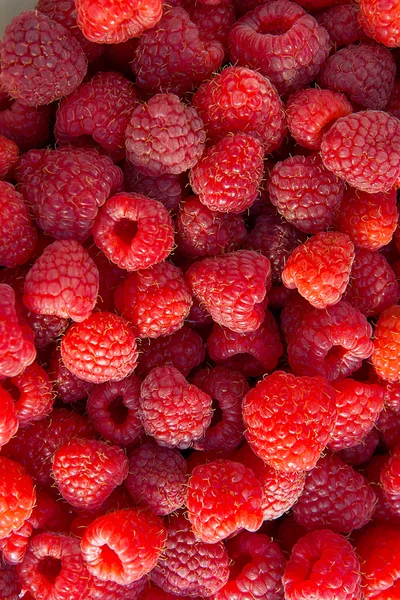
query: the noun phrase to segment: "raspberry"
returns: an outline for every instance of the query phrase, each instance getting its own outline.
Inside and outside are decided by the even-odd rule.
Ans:
[[[17,600],[20,596],[21,589],[21,585],[17,574],[14,567],[4,563],[1,559],[0,562],[0,593],[3,600]],[[33,597],[29,598],[25,595],[23,600],[32,600]]]
[[[94,577],[94,583],[90,593],[89,600],[104,600],[105,598],[108,600],[143,600],[143,593],[148,586],[148,582],[146,576],[145,576],[127,585],[120,585],[116,583],[107,581],[107,583]]]
[[[4,387],[0,386],[0,448],[8,442],[15,434],[18,430],[19,426],[19,420],[16,413],[16,409],[12,397]]]
[[[188,518],[192,525],[192,530],[196,537],[202,541],[209,543],[214,543],[224,539],[243,528],[249,531],[256,531],[261,525],[263,520],[262,505],[262,489],[253,472],[240,463],[225,459],[221,459],[210,463],[197,466],[193,469],[189,482],[187,502]]]
[[[200,302],[197,297],[193,297],[193,303],[189,314],[186,320],[187,323],[196,328],[197,327],[201,328],[207,325],[212,324],[212,317],[206,309]]]
[[[268,77],[275,86],[280,94],[288,93],[304,87],[314,79],[329,53],[330,43],[328,34],[324,28],[319,26],[315,18],[305,12],[301,7],[287,0],[274,0],[270,3],[255,8],[253,12],[248,13],[237,21],[232,28],[229,36],[231,61],[240,65],[259,70],[261,74]]]
[[[100,312],[91,314],[84,322],[74,324],[68,329],[61,342],[61,355],[66,367],[74,374],[83,380],[95,383],[103,383],[109,381],[120,381],[130,374],[136,367],[138,353],[134,333],[129,323],[124,319],[112,313]]]
[[[154,368],[145,379],[142,385],[140,395],[140,405],[142,422],[146,433],[154,437],[160,445],[168,447],[187,448],[195,441],[202,437],[211,421],[212,405],[212,398],[194,385],[188,383],[184,377],[176,368],[168,366]]]
[[[322,231],[331,225],[344,193],[344,183],[325,168],[319,156],[293,156],[281,162],[277,162],[271,171],[268,183],[268,189],[271,202],[283,217],[301,231],[310,234],[314,234]]]
[[[1,455],[0,460],[0,469],[2,485],[0,492],[1,505],[0,512],[0,539],[4,538],[12,532],[18,531],[23,524],[30,516],[36,500],[36,494],[31,477],[26,473],[22,465]]]
[[[338,456],[345,462],[353,466],[358,466],[370,461],[379,443],[379,434],[377,430],[373,428],[361,441],[358,445],[338,451]]]
[[[382,192],[388,192],[393,186],[399,177],[400,167],[400,143],[399,139],[400,123],[398,119],[381,111],[365,110],[339,118],[324,135],[321,145],[321,156],[325,166],[339,177],[343,178],[350,185],[358,189],[369,193]]]
[[[368,600],[371,598],[380,598],[384,600],[394,599],[398,594],[399,588],[400,534],[400,526],[391,524],[386,525],[382,524],[375,524],[367,528],[363,533],[358,541],[356,549],[360,559],[361,565],[362,581],[364,592],[364,597]]]
[[[377,377],[377,381],[384,390],[385,406],[389,408],[398,413],[400,412],[400,382],[391,383],[381,380]],[[372,378],[375,380],[375,377]]]
[[[79,43],[63,26],[38,11],[26,11],[15,17],[5,30],[0,47],[1,70],[0,75],[0,85],[13,97],[30,106],[45,105],[73,92],[79,85],[85,76],[87,69],[87,63],[85,55]]]
[[[375,327],[374,338],[374,350],[371,359],[376,372],[383,380],[394,383],[400,380],[400,367],[399,363],[400,349],[399,336],[398,331],[400,327],[400,306],[392,306],[381,313]]]
[[[293,508],[294,516],[297,522],[308,530],[312,530],[326,527],[337,533],[348,533],[363,526],[370,521],[375,508],[376,500],[375,494],[365,478],[354,470],[351,466],[347,465],[336,455],[327,455],[319,460],[315,468],[306,475],[304,491]]]
[[[31,221],[28,208],[25,203],[23,197],[14,187],[11,183],[0,181],[0,230],[1,234],[0,241],[0,265],[7,267],[12,268],[26,263],[34,254],[37,242],[37,232]]]
[[[400,444],[400,421],[398,413],[386,406],[380,415],[380,416],[376,424],[378,428],[382,442],[390,450],[395,450]]]
[[[205,42],[219,41],[227,49],[229,32],[235,20],[235,9],[230,0],[222,0],[218,3],[208,4],[190,1],[184,3],[185,9],[188,13],[192,22],[198,26],[200,38]]]
[[[321,599],[325,597],[334,600],[359,600],[363,597],[361,586],[360,564],[354,549],[348,540],[343,536],[326,529],[321,529],[310,533],[301,538],[295,545],[283,576],[283,581],[285,592],[285,599],[290,600],[299,600],[303,597]]]
[[[54,315],[40,315],[31,311],[26,311],[25,318],[27,323],[34,333],[34,337],[35,345],[38,350],[46,348],[55,342],[66,330],[69,324],[68,319],[61,318]]]
[[[191,170],[189,176],[191,186],[195,194],[199,196],[200,201],[211,210],[238,213],[243,212],[251,206],[256,198],[263,173],[263,148],[261,142],[255,138],[245,134],[238,133],[223,137],[216,145],[207,149],[202,157]]]
[[[341,94],[335,91],[316,88],[306,88],[296,92],[289,97],[286,106],[286,112],[288,127],[291,135],[300,146],[313,150],[319,150],[321,145],[323,134],[338,118],[352,113],[353,109],[351,104],[347,100],[344,94]]]
[[[93,227],[93,236],[96,244],[112,262],[121,268],[131,271],[147,268],[167,258],[172,249],[174,241],[172,220],[166,208],[159,202],[138,194],[120,193],[109,199],[99,213]]]
[[[103,149],[115,159],[123,159],[125,152],[125,131],[137,102],[137,95],[134,85],[119,73],[107,72],[97,72],[89,82],[83,84],[68,97],[62,100],[56,114],[55,135],[58,142],[65,144],[79,144],[91,138]]]
[[[83,380],[79,378],[66,368],[61,356],[61,351],[59,347],[54,349],[50,358],[50,368],[49,372],[58,397],[65,403],[69,403],[79,401],[87,398],[88,394],[93,388],[94,384]]]
[[[86,407],[89,418],[93,424],[94,429],[106,440],[117,445],[127,446],[136,442],[142,434],[143,430],[138,412],[141,380],[134,374],[120,381],[116,382],[108,382],[96,387],[90,392]]]
[[[78,241],[85,241],[89,235],[99,208],[111,194],[116,192],[122,182],[122,171],[113,164],[110,158],[98,154],[95,150],[72,148],[62,148],[54,150],[32,150],[23,156],[16,171],[16,177],[25,198],[33,208],[39,227],[57,239],[74,239]]]
[[[285,121],[282,103],[276,90],[269,80],[258,73],[244,67],[228,67],[210,81],[202,84],[193,97],[193,103],[204,123],[209,137],[215,144],[220,138],[232,133],[245,133],[260,139],[267,155],[280,147],[283,141],[285,130]]]
[[[316,18],[319,24],[327,30],[332,43],[336,49],[342,46],[347,46],[359,41],[363,41],[366,37],[365,33],[359,22],[360,9],[358,5],[349,3],[345,3],[340,5],[328,7],[317,14]]]
[[[180,251],[186,256],[195,258],[213,256],[236,250],[246,240],[247,234],[243,216],[231,213],[224,213],[212,210],[206,206],[195,196],[191,196],[181,203],[176,222],[177,233],[176,240]]]
[[[151,580],[161,587],[165,594],[161,598],[169,598],[168,593],[176,593],[181,597],[192,597],[196,595],[207,596],[214,594],[225,584],[229,577],[228,558],[226,550],[222,542],[206,543],[197,539],[190,528],[190,524],[183,514],[178,513],[169,517],[166,524],[168,537],[163,555],[151,573]]]
[[[162,14],[162,0],[137,0],[126,6],[122,6],[115,0],[103,0],[99,3],[92,0],[78,0],[76,3],[77,23],[85,37],[90,41],[98,43],[115,44],[124,42],[133,37],[138,37],[147,29],[154,27],[161,18]]]
[[[19,150],[17,144],[11,140],[5,137],[0,135],[0,179],[4,179],[7,175],[12,169],[18,161]]]
[[[396,512],[400,512],[400,472],[399,468],[400,458],[399,459],[400,451],[398,447],[383,466],[380,476],[380,480],[390,505],[394,508],[396,508]]]
[[[265,462],[276,469],[301,471],[313,469],[328,441],[336,420],[335,392],[322,377],[298,377],[280,371],[276,371],[259,382],[245,397],[243,403],[243,416],[246,428],[245,436],[253,451]]]
[[[365,475],[368,479],[372,488],[376,494],[377,500],[376,507],[373,515],[373,519],[375,522],[390,523],[398,525],[400,522],[398,495],[392,495],[386,492],[381,482],[381,477],[390,457],[388,454],[383,454],[379,455],[374,455],[365,468]]]
[[[184,504],[186,495],[186,461],[177,450],[169,448],[162,448],[154,444],[145,442],[140,447],[133,451],[129,458],[129,475],[125,481],[125,485],[134,501],[149,508],[154,514],[163,516],[174,512]]]
[[[113,581],[122,585],[127,585],[139,579],[153,569],[161,555],[166,539],[166,530],[161,520],[152,514],[132,509],[112,512],[93,521],[84,532],[81,544],[81,550],[89,572],[96,577],[105,581]]]
[[[40,420],[51,412],[54,401],[54,396],[51,382],[47,373],[38,363],[34,362],[29,366],[20,374],[5,382],[3,385],[15,401],[15,410],[20,426],[26,426],[32,422]],[[10,427],[13,421],[10,415],[9,420]]]
[[[41,147],[48,139],[50,126],[51,106],[31,107],[27,106],[18,100],[9,102],[8,99],[6,105],[0,111],[0,134],[14,141],[18,146],[21,152],[33,148]]]
[[[323,309],[339,302],[348,284],[352,265],[354,258],[354,246],[347,235],[336,232],[320,232],[296,248],[290,256],[282,273],[282,280],[285,286],[291,289],[297,288],[300,294],[315,308]]]
[[[400,45],[399,5],[398,0],[391,0],[388,2],[382,2],[382,0],[360,0],[360,22],[367,35],[371,37],[375,40],[389,47],[396,47]]]
[[[239,333],[254,331],[260,326],[264,316],[264,311],[261,305],[270,286],[271,274],[269,260],[256,252],[244,250],[240,250],[220,257],[204,259],[192,265],[187,273],[187,280],[192,291],[205,306],[210,313],[214,321]]]
[[[307,300],[301,296],[296,291],[286,302],[281,313],[280,324],[281,329],[287,343],[294,339],[297,329],[301,324],[303,319],[309,312],[314,310]]]
[[[7,537],[0,540],[0,546],[3,556],[3,560],[12,565],[17,565],[23,561],[25,554],[33,528],[31,524],[26,520],[23,525],[15,532],[11,532]]]
[[[115,297],[115,304],[120,313],[133,324],[137,336],[141,338],[154,338],[165,335],[170,335],[180,328],[189,313],[192,302],[192,298],[180,268],[169,262],[162,262],[131,274],[117,289]]]

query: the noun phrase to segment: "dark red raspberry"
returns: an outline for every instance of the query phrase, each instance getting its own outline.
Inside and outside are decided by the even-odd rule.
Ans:
[[[400,420],[398,412],[395,411],[388,407],[385,407],[380,416],[376,424],[380,434],[381,440],[389,450],[395,450],[400,444]]]
[[[192,525],[192,530],[196,537],[202,541],[209,543],[214,543],[224,539],[244,528],[250,531],[256,531],[261,525],[263,520],[262,503],[262,488],[252,471],[240,463],[225,459],[221,459],[194,468],[189,481],[187,503],[189,521]]]
[[[98,518],[86,528],[81,543],[81,551],[90,573],[101,580],[114,582],[123,585],[129,585],[151,571],[159,559],[166,541],[166,530],[161,520],[151,513],[147,513],[142,510],[131,509],[112,512]]]
[[[212,324],[212,317],[202,303],[198,299],[197,297],[193,297],[193,303],[189,315],[186,320],[187,323],[193,327],[197,327],[201,328]]]
[[[9,565],[0,560],[0,593],[3,600],[17,600],[21,597],[20,595],[22,587],[17,573],[14,566]],[[23,597],[24,600],[33,600],[33,596],[29,597],[25,594]]]
[[[335,391],[322,377],[297,377],[279,370],[259,382],[245,397],[243,403],[243,416],[246,428],[245,436],[254,452],[275,469],[300,471],[313,469],[328,441],[336,420]]]
[[[139,415],[139,399],[141,380],[134,374],[120,381],[116,382],[108,382],[95,387],[89,394],[87,405],[87,412],[95,430],[106,440],[114,444],[125,446],[135,443],[139,438],[143,431]]]
[[[374,598],[385,600],[395,599],[399,592],[400,532],[400,526],[391,524],[374,524],[365,530],[358,541],[356,548],[361,564],[362,581],[364,592],[364,596],[367,600]]]
[[[386,381],[393,383],[399,381],[400,377],[400,342],[399,338],[400,322],[400,306],[392,306],[381,313],[376,325],[374,335],[374,349],[371,359],[375,370],[379,377]]]
[[[300,146],[313,150],[319,150],[321,145],[323,135],[328,127],[335,122],[338,118],[350,114],[353,110],[352,106],[345,96],[335,91],[316,88],[306,88],[296,92],[289,97],[286,106],[286,114],[289,131],[292,136]]]
[[[53,237],[61,239],[74,239],[82,242],[88,238],[99,208],[122,184],[122,171],[113,164],[110,158],[98,154],[96,150],[67,148],[52,150],[33,150],[23,155],[17,168],[16,177],[24,196],[32,207],[39,226]]]
[[[98,312],[91,315],[81,323],[75,323],[68,329],[61,342],[61,353],[65,366],[74,374],[84,380],[95,383],[103,383],[109,381],[120,381],[132,373],[136,366],[138,353],[134,332],[130,324],[124,319],[112,313]]]
[[[47,141],[50,134],[50,118],[52,110],[51,106],[31,107],[27,106],[19,101],[12,101],[7,99],[3,108],[0,104],[0,134],[14,141],[18,146],[21,152],[33,148],[41,147]]]
[[[189,15],[184,9],[177,7],[166,11],[158,24],[149,31],[145,32],[140,38],[135,58],[132,65],[133,70],[136,75],[136,81],[139,86],[153,93],[162,92],[170,92],[180,95],[198,85],[210,77],[212,73],[218,70],[224,58],[224,47],[217,41],[204,42],[201,37],[199,27],[191,21]]]
[[[400,382],[390,383],[376,378],[378,383],[380,384],[384,391],[385,406],[400,414]],[[374,372],[372,375],[372,380],[375,382]]]
[[[361,441],[359,444],[350,448],[346,448],[338,452],[338,456],[345,462],[353,466],[358,466],[368,462],[373,455],[379,443],[380,438],[377,429],[373,428]]]
[[[143,593],[148,587],[148,580],[146,576],[144,576],[136,581],[135,581],[128,585],[122,585],[108,581],[103,581],[97,578],[93,577],[94,581],[93,586],[90,592],[89,600],[104,600],[105,598],[108,600],[144,600]]]
[[[166,208],[160,202],[138,194],[121,193],[110,198],[99,212],[93,227],[93,236],[96,244],[105,254],[109,259],[121,268],[131,271],[147,268],[165,259],[171,252],[174,241],[174,233],[172,220]]]
[[[203,121],[209,136],[214,144],[219,139],[231,133],[245,133],[259,139],[262,142],[266,155],[279,148],[282,144],[285,132],[285,121],[282,103],[276,90],[269,80],[257,72],[243,67],[228,67],[210,81],[202,84],[193,97],[193,103]]]
[[[145,442],[138,448],[132,452],[129,458],[129,475],[125,481],[125,485],[130,495],[135,502],[148,508],[155,514],[161,516],[169,514],[182,507],[185,501],[187,484],[186,473],[186,462],[182,455],[177,450],[169,448],[162,448],[152,443]]]
[[[0,135],[0,180],[6,178],[8,173],[9,173],[18,161],[19,151],[17,144],[10,139]]]
[[[300,539],[295,545],[283,576],[283,581],[286,600],[299,600],[303,597],[321,599],[325,597],[337,600],[359,600],[363,597],[361,585],[360,564],[354,548],[345,537],[326,529],[322,529],[309,533]]]
[[[376,494],[377,500],[376,507],[373,516],[375,522],[383,523],[400,524],[399,495],[388,493],[382,484],[381,477],[390,458],[390,454],[376,454],[365,467],[365,475],[368,479],[372,488]]]
[[[30,106],[45,105],[73,92],[79,85],[85,76],[87,69],[87,63],[85,55],[79,43],[62,25],[37,11],[26,11],[15,17],[5,30],[0,47],[1,70],[0,75],[0,85],[13,97]]]
[[[327,30],[330,38],[336,49],[340,47],[349,45],[359,41],[362,41],[367,37],[359,21],[360,10],[358,4],[344,3],[326,8],[317,14],[316,18],[319,24]]]
[[[53,351],[50,357],[50,366],[49,371],[57,396],[65,403],[70,403],[85,399],[87,398],[88,394],[93,388],[94,384],[83,380],[74,375],[64,364],[61,355],[61,351],[60,347],[56,347]]]
[[[344,116],[337,120],[329,130],[324,134],[321,146],[321,155],[325,166],[352,186],[367,193],[388,192],[398,180],[400,172],[400,121],[394,117],[382,111],[366,110]]]
[[[361,0],[359,5],[360,7],[360,22],[367,35],[384,45],[390,47],[398,47],[400,44],[399,5],[398,0],[390,0],[388,3],[381,0]]]
[[[394,86],[389,100],[384,110],[390,114],[391,114],[397,118],[400,118],[400,79],[396,78]]]
[[[22,373],[3,383],[3,387],[8,391],[14,400],[16,413],[20,426],[26,426],[32,422],[40,420],[51,412],[53,405],[55,399],[51,382],[47,373],[38,363],[34,363],[25,368]],[[10,417],[10,426],[13,420]]]
[[[142,422],[146,433],[154,437],[160,445],[168,447],[187,448],[203,436],[211,421],[212,411],[212,398],[193,384],[189,384],[181,373],[176,368],[169,366],[155,367],[145,379],[142,385],[140,395],[140,406]]]
[[[226,550],[222,542],[212,543],[205,543],[196,538],[191,529],[190,524],[184,514],[177,513],[169,518],[166,523],[167,531],[167,542],[161,558],[151,573],[151,580],[161,587],[165,594],[161,597],[169,599],[169,593],[176,593],[181,597],[192,597],[196,595],[207,596],[214,594],[227,582],[229,574],[228,562],[229,558]]]
[[[0,471],[2,484],[0,492],[0,539],[6,537],[12,532],[18,531],[23,524],[31,515],[36,499],[36,494],[31,477],[26,472],[22,465],[1,455],[0,460]]]
[[[0,386],[0,448],[8,442],[17,433],[19,426],[19,420],[16,413],[16,409],[12,397],[4,387]]]
[[[217,3],[202,3],[191,0],[186,1],[188,2],[184,2],[184,7],[193,22],[198,26],[200,38],[205,42],[219,41],[227,49],[229,32],[235,20],[235,10],[231,0],[222,0]]]
[[[0,265],[11,268],[15,267],[26,263],[34,254],[38,238],[36,229],[32,223],[28,208],[25,203],[23,197],[12,184],[0,180]]]
[[[66,330],[69,324],[68,319],[61,318],[54,315],[40,315],[31,311],[26,311],[25,316],[26,322],[32,330],[34,334],[35,345],[38,350],[46,348],[55,342]]]
[[[297,522],[308,530],[312,530],[326,527],[336,532],[348,533],[363,526],[370,521],[375,508],[376,498],[373,489],[368,485],[368,481],[360,474],[355,471],[350,465],[346,465],[337,455],[327,455],[319,460],[315,468],[306,475],[304,491],[293,508],[294,516]]]
[[[294,338],[297,329],[308,312],[314,310],[308,301],[295,291],[294,293],[286,302],[281,313],[280,323],[280,327],[286,341],[288,343]]]
[[[253,251],[241,250],[220,257],[212,258],[207,258],[193,264],[187,272],[187,280],[192,291],[205,306],[212,316],[214,321],[239,333],[254,331],[261,325],[264,317],[264,311],[262,303],[271,284],[271,275],[269,259]]]
[[[308,14],[298,5],[288,0],[274,0],[269,3],[258,7],[238,20],[232,28],[229,36],[231,61],[240,65],[259,70],[262,75],[267,76],[276,87],[280,94],[288,93],[304,87],[314,79],[323,63],[329,54],[330,42],[328,34],[324,28],[319,26],[315,18]]]

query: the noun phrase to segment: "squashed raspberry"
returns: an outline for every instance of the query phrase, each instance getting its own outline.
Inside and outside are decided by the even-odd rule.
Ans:
[[[392,524],[375,524],[368,527],[363,533],[357,543],[356,549],[360,559],[364,597],[368,600],[372,598],[378,598],[384,600],[388,600],[396,598],[400,589],[399,585],[400,537],[400,526]]]
[[[24,369],[22,373],[3,383],[3,385],[15,401],[15,408],[17,417],[20,425],[25,426],[35,421],[39,421],[50,413],[55,399],[51,382],[47,373],[38,363],[35,362]],[[10,417],[10,425],[13,423]]]
[[[15,405],[12,397],[4,387],[0,386],[0,449],[13,437],[18,430],[19,426],[19,421],[17,417]]]
[[[36,494],[31,477],[26,472],[22,465],[1,455],[0,460],[0,468],[2,485],[0,492],[1,503],[0,514],[0,539],[8,536],[11,532],[19,530],[22,525],[31,515],[36,499]]]
[[[49,371],[54,388],[58,397],[65,403],[70,403],[79,401],[87,398],[89,392],[93,389],[94,385],[93,383],[82,380],[71,372],[65,365],[62,359],[60,347],[56,347],[53,351],[50,357],[50,366]]]
[[[360,7],[360,22],[367,35],[384,45],[390,47],[398,47],[400,44],[399,5],[398,0],[389,0],[389,2],[382,0],[361,0],[359,5]]]
[[[5,267],[12,268],[26,263],[34,254],[38,238],[36,229],[32,223],[28,208],[25,203],[23,197],[12,184],[0,180],[0,265]]]
[[[358,4],[344,3],[345,4],[333,5],[319,12],[316,16],[318,23],[326,29],[333,44],[336,49],[343,46],[347,46],[354,43],[365,39],[366,35],[359,21],[360,10]]]
[[[0,135],[0,180],[5,178],[18,161],[19,150],[17,144],[11,140],[5,137]]]
[[[30,107],[17,100],[8,102],[8,101],[2,110],[0,106],[0,134],[14,141],[22,151],[40,147],[48,140],[50,133],[50,119],[52,111],[51,106]]]

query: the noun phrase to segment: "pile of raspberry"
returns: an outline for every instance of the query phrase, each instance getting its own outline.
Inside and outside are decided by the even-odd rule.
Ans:
[[[0,600],[400,600],[400,231],[397,201],[400,184],[400,0],[90,0],[39,0],[35,8],[12,19],[0,42]]]

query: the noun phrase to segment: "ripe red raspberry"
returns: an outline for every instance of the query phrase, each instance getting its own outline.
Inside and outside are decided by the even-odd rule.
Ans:
[[[309,301],[312,306],[319,309],[323,309],[339,302],[348,284],[352,265],[354,258],[354,246],[346,234],[335,232],[320,232],[296,248],[290,256],[282,273],[282,280],[285,286],[290,289],[297,288],[300,294]]]
[[[399,338],[400,322],[400,306],[392,306],[381,313],[375,327],[374,338],[374,348],[371,359],[375,370],[379,377],[388,382],[394,383],[400,380],[400,342]]]
[[[83,380],[74,375],[64,364],[61,355],[61,351],[60,347],[56,347],[53,351],[50,357],[49,373],[57,395],[64,403],[70,403],[85,399],[87,398],[88,394],[93,388],[94,384]]]
[[[365,467],[365,475],[368,479],[372,488],[375,492],[377,499],[376,507],[373,516],[375,522],[383,523],[400,524],[399,495],[387,493],[381,482],[381,476],[390,457],[390,454],[376,454]]]
[[[38,363],[35,362],[30,365],[20,374],[3,383],[4,388],[7,390],[15,401],[15,410],[20,426],[26,426],[32,422],[40,420],[51,412],[55,398],[53,391],[52,384],[47,373]],[[11,427],[12,421],[11,416],[9,424]]]
[[[167,542],[162,556],[150,576],[152,581],[156,583],[166,593],[161,597],[169,599],[169,593],[176,593],[180,597],[207,596],[215,594],[225,584],[229,577],[228,554],[222,542],[212,543],[205,543],[196,538],[185,515],[180,512],[169,517],[166,523],[167,531]]]
[[[218,41],[204,42],[201,38],[199,27],[191,21],[187,12],[182,7],[168,9],[155,27],[141,36],[132,68],[136,76],[136,83],[141,87],[150,92],[168,92],[180,95],[192,89],[210,77],[221,65],[225,54],[223,46]]]
[[[317,14],[316,18],[319,24],[327,30],[332,43],[336,49],[343,46],[347,46],[356,42],[363,41],[367,37],[359,21],[360,10],[358,4],[344,3],[345,4],[333,5],[328,7]]]
[[[350,466],[345,464],[337,455],[327,455],[319,460],[315,468],[306,475],[304,491],[293,508],[294,517],[299,524],[309,530],[313,530],[326,527],[335,532],[348,533],[363,526],[370,521],[375,508],[376,500],[375,494],[365,478]]]
[[[346,448],[338,452],[338,456],[345,462],[353,466],[358,466],[363,464],[369,462],[375,451],[380,441],[379,434],[376,428],[373,428],[361,441],[359,444],[350,448]]]
[[[400,171],[400,121],[394,117],[382,111],[366,110],[344,116],[337,120],[329,130],[324,134],[321,146],[321,156],[325,166],[352,186],[367,193],[388,192],[398,180]]]
[[[138,194],[121,193],[110,198],[99,212],[93,227],[93,235],[95,243],[105,254],[109,259],[121,268],[131,271],[147,268],[165,259],[171,252],[174,241],[174,233],[172,220],[166,208],[159,202]]]
[[[38,11],[26,11],[15,17],[5,30],[0,47],[1,70],[0,75],[0,84],[7,92],[11,96],[30,106],[45,105],[73,92],[79,85],[87,73],[87,63],[85,55],[78,41],[60,24]]]
[[[352,105],[348,101],[344,95],[332,90],[326,90],[318,88],[306,88],[296,92],[289,97],[286,106],[286,114],[288,127],[291,135],[300,146],[313,150],[319,150],[321,145],[323,135],[327,128],[335,122],[338,118],[350,114],[353,110]]]
[[[184,3],[184,8],[188,13],[192,22],[198,26],[200,38],[205,42],[219,41],[227,49],[229,32],[235,20],[235,10],[231,0],[222,0],[218,3],[202,3],[189,0]]]
[[[194,385],[188,383],[184,377],[176,368],[169,366],[155,367],[145,379],[142,385],[140,395],[140,406],[142,423],[147,434],[153,436],[160,445],[168,447],[187,448],[195,441],[202,437],[205,431],[210,424],[212,413],[212,398]]]
[[[50,119],[52,111],[52,106],[30,107],[17,100],[13,101],[8,99],[3,107],[0,103],[0,134],[14,141],[18,146],[21,152],[33,148],[41,147],[48,139],[50,134]]]
[[[240,65],[259,70],[262,75],[267,76],[276,87],[280,94],[288,93],[304,87],[314,79],[323,63],[329,54],[330,42],[328,34],[324,28],[319,26],[315,18],[308,14],[296,4],[287,0],[274,0],[269,3],[256,8],[237,21],[232,28],[229,36],[231,61]]]
[[[361,0],[359,5],[360,7],[360,22],[367,35],[384,45],[390,47],[398,47],[400,44],[399,5],[398,0],[390,0],[388,3],[381,0]]]
[[[0,592],[2,600],[16,600],[20,597],[20,593],[22,588],[19,578],[14,566],[9,565],[0,560]],[[33,600],[32,596],[28,597],[26,594],[23,596],[24,600]]]
[[[264,461],[276,469],[301,471],[313,469],[328,441],[336,420],[335,391],[322,377],[297,377],[279,370],[259,382],[245,397],[243,403],[243,416],[246,428],[245,436],[253,451]]]
[[[95,387],[89,394],[86,409],[95,430],[106,440],[116,445],[127,446],[137,442],[143,431],[139,414],[139,399],[141,380],[134,374],[120,381],[116,382],[108,382]]]
[[[316,155],[306,156],[295,156],[276,163],[271,172],[268,182],[268,190],[271,203],[275,206],[281,215],[298,229],[309,234],[314,234],[321,232],[332,224],[334,215],[338,208],[342,199],[344,191],[344,183],[324,167],[320,157]],[[336,245],[340,244],[338,239]]]
[[[31,524],[26,520],[23,525],[15,532],[11,532],[8,536],[0,540],[0,548],[3,556],[3,560],[9,564],[16,565],[23,561],[27,547],[28,547],[29,539],[32,534],[33,529]]]
[[[231,133],[245,133],[259,139],[262,143],[266,154],[273,152],[281,146],[285,132],[285,121],[282,102],[275,88],[268,79],[257,72],[243,67],[228,67],[210,81],[202,84],[193,97],[193,103],[203,121],[210,139],[215,143],[221,138]]]
[[[263,160],[264,152],[261,142],[254,137],[245,134],[238,133],[223,137],[216,145],[207,149],[202,157],[191,170],[189,176],[191,187],[202,203],[212,210],[223,212],[241,213],[250,207],[256,198],[263,173]]]
[[[26,322],[32,330],[34,334],[35,345],[38,350],[41,349],[47,348],[57,340],[66,330],[69,324],[68,319],[61,318],[54,315],[40,315],[31,311],[26,311],[25,316]]]
[[[306,299],[301,296],[295,291],[294,293],[286,302],[283,307],[280,317],[280,327],[286,341],[288,343],[294,338],[298,327],[301,325],[302,321],[308,312],[315,310]]]
[[[368,527],[363,533],[357,543],[356,549],[360,558],[362,578],[362,583],[366,600],[373,598],[385,600],[398,597],[399,587],[400,537],[400,526],[392,524],[375,524]]]
[[[17,144],[11,140],[5,137],[0,135],[0,180],[5,178],[18,161],[19,151]]]
[[[146,576],[144,576],[136,581],[135,581],[128,585],[120,585],[116,583],[108,581],[103,581],[97,578],[93,577],[94,581],[92,585],[93,586],[90,592],[89,600],[144,600],[143,594],[148,587],[148,580]]]
[[[345,537],[326,529],[322,529],[309,533],[301,538],[295,545],[283,576],[285,595],[286,600],[299,600],[303,597],[321,599],[325,597],[337,600],[359,600],[363,597],[361,585],[360,564],[354,548]]]
[[[141,173],[145,175],[156,176],[167,174],[179,174],[194,166],[204,152],[206,136],[201,119],[194,108],[184,105],[175,94],[156,94],[145,104],[140,104],[133,112],[126,128],[125,139],[127,158],[137,169]]]
[[[19,426],[19,420],[16,413],[16,408],[11,395],[4,387],[0,386],[0,448],[9,442],[9,440],[17,433]]]
[[[162,448],[153,443],[145,442],[131,453],[129,460],[129,474],[124,484],[135,503],[145,506],[155,514],[162,516],[172,513],[183,506],[185,501],[187,484],[186,473],[186,462],[182,455],[177,450],[169,448]]]
[[[36,494],[31,477],[26,472],[22,465],[1,455],[0,460],[0,471],[2,483],[0,491],[0,539],[4,538],[14,531],[18,531],[23,524],[31,515],[36,499]]]
[[[390,505],[391,505],[398,510],[395,511],[400,513],[400,448],[397,448],[387,461],[383,466],[380,476],[380,481],[387,496]]]
[[[33,208],[39,227],[57,239],[74,239],[82,242],[88,238],[99,208],[122,184],[122,171],[113,164],[110,158],[98,154],[95,150],[72,148],[67,147],[54,150],[33,150],[25,154],[21,159],[16,171],[16,177],[25,198]]]
[[[192,530],[196,537],[202,541],[209,543],[214,543],[224,539],[244,528],[250,531],[256,531],[261,525],[263,520],[262,503],[262,488],[252,471],[240,463],[225,459],[221,459],[194,468],[189,480],[187,501],[188,517],[192,525]]]
[[[205,306],[210,313],[214,321],[239,333],[254,331],[261,325],[264,317],[264,311],[262,303],[271,284],[271,275],[269,259],[253,251],[241,250],[219,257],[207,258],[193,264],[187,272],[187,280],[192,291]]]
[[[28,208],[25,203],[23,197],[12,184],[0,180],[0,265],[11,268],[24,264],[34,255],[37,242],[37,231],[32,223]]]
[[[151,571],[159,559],[164,547],[167,533],[161,519],[142,510],[131,509],[112,512],[98,518],[87,527],[83,535],[81,543],[81,550],[89,572],[96,577],[105,581],[113,581],[122,585],[128,585]]]
[[[400,420],[397,412],[386,406],[380,415],[380,416],[376,424],[378,428],[381,440],[386,447],[391,451],[396,449],[400,444]]]
[[[74,374],[84,380],[95,383],[103,383],[109,381],[120,381],[132,373],[136,366],[138,353],[134,332],[130,324],[124,319],[112,313],[104,312],[98,312],[91,315],[81,323],[76,323],[71,326],[63,337],[61,343],[61,354],[66,367]]]

